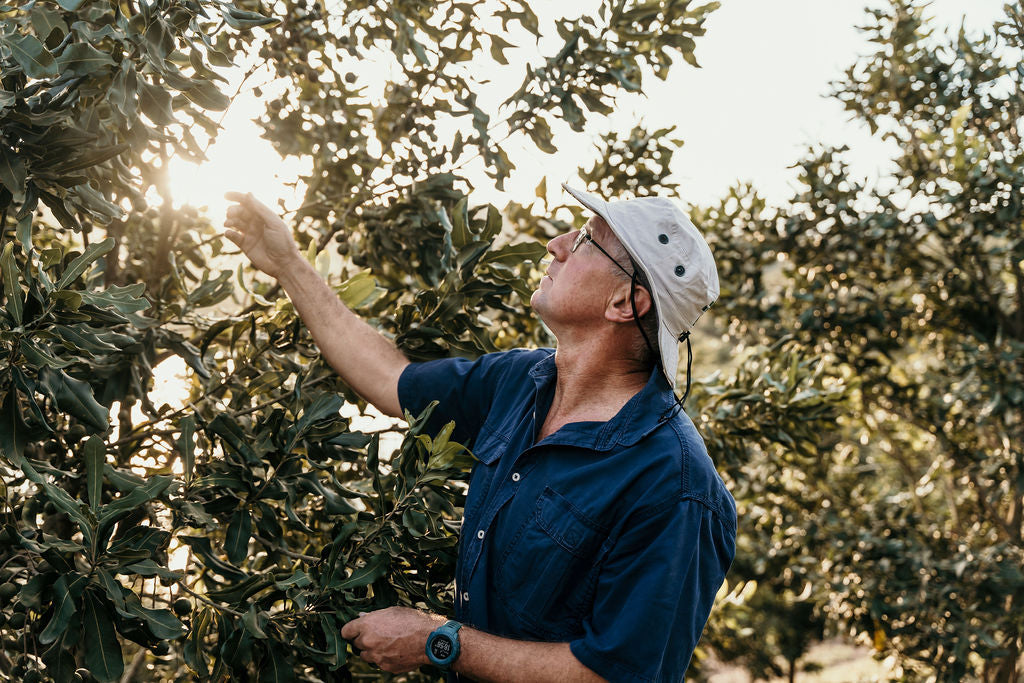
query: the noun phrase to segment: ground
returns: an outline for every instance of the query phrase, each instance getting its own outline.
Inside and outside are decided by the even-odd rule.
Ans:
[[[890,680],[894,673],[893,667],[888,663],[876,660],[868,647],[852,645],[838,640],[830,640],[812,647],[803,663],[815,663],[821,666],[821,670],[811,673],[799,672],[796,677],[797,683],[871,683]],[[752,683],[752,678],[743,668],[722,665],[709,679],[709,683]],[[784,678],[772,679],[772,683],[785,680]]]

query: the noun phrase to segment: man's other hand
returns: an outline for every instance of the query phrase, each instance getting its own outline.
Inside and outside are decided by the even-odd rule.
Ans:
[[[288,227],[274,211],[247,193],[227,192],[225,198],[238,204],[228,207],[225,225],[228,229],[225,233],[226,237],[241,248],[246,255],[258,269],[277,279],[289,269],[296,260],[302,257]]]
[[[377,665],[385,671],[392,673],[404,673],[429,663],[425,650],[426,642],[431,632],[446,622],[444,617],[404,607],[391,607],[381,610],[361,614],[360,617],[345,624],[341,632],[342,637],[353,642],[361,651],[360,656],[363,660]]]

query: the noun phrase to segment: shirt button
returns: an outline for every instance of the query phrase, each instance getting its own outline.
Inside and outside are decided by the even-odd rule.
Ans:
[[[485,536],[485,531],[481,529],[477,533],[477,538],[482,540]]]
[[[521,477],[521,476],[518,472],[514,472],[511,476],[512,481],[516,482],[520,481]]]
[[[465,603],[469,601],[469,593],[467,592],[463,592],[462,595],[462,599]]]

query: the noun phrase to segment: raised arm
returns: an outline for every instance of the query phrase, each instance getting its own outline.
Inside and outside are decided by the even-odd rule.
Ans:
[[[290,298],[325,359],[357,393],[387,415],[399,418],[402,414],[398,398],[398,379],[409,362],[393,343],[347,308],[300,253],[288,227],[274,211],[248,194],[232,193],[225,195],[228,199],[239,203],[228,208],[226,237],[240,247],[256,268],[277,279]]]

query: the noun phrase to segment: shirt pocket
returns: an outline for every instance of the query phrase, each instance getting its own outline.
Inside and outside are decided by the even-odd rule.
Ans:
[[[499,596],[506,608],[531,627],[540,638],[565,638],[579,634],[592,592],[596,556],[607,533],[606,529],[583,513],[567,499],[547,486],[538,499],[531,516],[526,519],[507,548],[495,573],[495,582]]]

